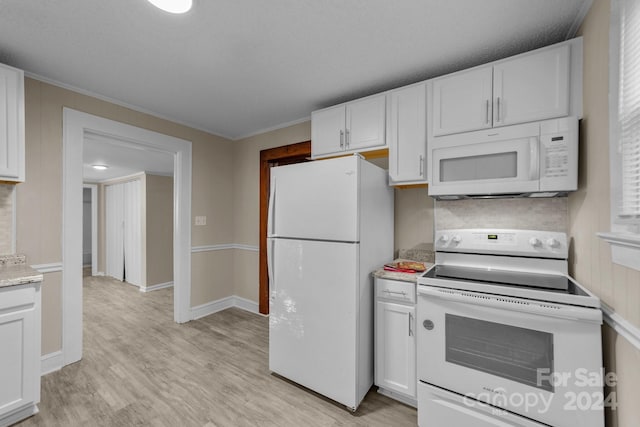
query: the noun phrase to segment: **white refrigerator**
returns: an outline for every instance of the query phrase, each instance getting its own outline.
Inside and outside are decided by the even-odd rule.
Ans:
[[[271,168],[267,251],[270,289],[269,366],[271,371],[355,410],[373,384],[373,288],[371,272],[393,258],[394,205],[393,189],[388,186],[386,171],[356,155],[346,157]]]

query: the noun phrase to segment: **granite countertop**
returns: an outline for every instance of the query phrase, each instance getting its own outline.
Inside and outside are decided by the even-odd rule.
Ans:
[[[30,283],[39,282],[43,280],[43,275],[26,264],[26,259],[24,255],[2,255],[0,258],[0,288],[4,287],[20,285]]]
[[[390,280],[394,280],[408,282],[417,283],[417,278],[425,272],[409,273],[388,271],[381,267],[372,273],[374,277]],[[427,270],[431,268],[434,264],[433,263],[420,261],[424,263]],[[403,258],[399,258],[393,261],[395,262],[404,261],[416,261]]]

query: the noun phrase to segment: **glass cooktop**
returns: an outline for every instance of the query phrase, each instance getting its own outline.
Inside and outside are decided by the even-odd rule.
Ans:
[[[436,265],[424,274],[423,277],[433,279],[450,280],[505,287],[513,287],[571,295],[584,296],[589,296],[580,287],[567,276],[503,270],[499,270],[488,268],[466,267],[446,265]]]

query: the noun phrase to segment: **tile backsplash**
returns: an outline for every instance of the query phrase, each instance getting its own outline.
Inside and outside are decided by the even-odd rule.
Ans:
[[[556,198],[520,198],[498,199],[469,199],[446,201],[436,201],[435,212],[435,230],[466,228],[523,229],[529,229],[547,231],[568,232],[568,197],[558,197]]]
[[[13,238],[13,193],[15,190],[15,186],[13,185],[0,184],[0,254],[9,254],[13,252],[12,242]]]

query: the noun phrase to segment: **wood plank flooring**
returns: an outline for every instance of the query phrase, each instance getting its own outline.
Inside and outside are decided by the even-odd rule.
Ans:
[[[43,377],[40,413],[18,424],[22,427],[33,426],[290,426],[416,426],[416,410],[381,395],[372,389],[356,413],[352,414],[342,406],[270,373],[268,369],[268,319],[239,309],[229,309],[183,325],[174,324],[172,316],[173,289],[165,289],[144,294],[132,286],[103,277],[85,277],[84,282],[84,351],[82,361]]]

